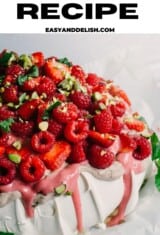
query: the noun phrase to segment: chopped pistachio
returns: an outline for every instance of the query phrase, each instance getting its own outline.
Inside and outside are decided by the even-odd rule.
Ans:
[[[66,185],[65,184],[61,184],[61,185],[55,188],[55,190],[54,190],[56,195],[61,195],[65,193],[66,189]]]
[[[46,131],[48,128],[48,122],[47,121],[44,121],[40,122],[38,126],[41,131]]]
[[[20,140],[16,140],[12,145],[14,147],[18,150],[20,150],[22,146],[22,144]]]
[[[35,91],[34,91],[31,96],[31,99],[35,99],[39,98],[39,96],[37,92]]]
[[[95,92],[92,96],[94,101],[97,101],[102,99],[102,97],[101,93],[97,92]]]
[[[9,160],[17,164],[19,164],[21,161],[21,156],[18,154],[13,154],[15,153],[11,154],[8,154],[8,156]]]

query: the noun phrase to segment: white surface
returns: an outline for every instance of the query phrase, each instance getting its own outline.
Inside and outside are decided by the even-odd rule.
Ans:
[[[155,129],[159,126],[160,128],[160,107],[159,103],[160,99],[160,35],[119,35],[105,36],[99,35],[95,36],[69,35],[56,35],[52,36],[44,35],[0,35],[0,45],[1,49],[6,48],[14,50],[21,54],[22,53],[30,53],[34,51],[40,50],[44,52],[46,56],[55,55],[59,57],[67,57],[77,64],[81,64],[87,71],[96,72],[105,77],[116,81],[116,83],[126,90],[133,103],[134,110],[140,112]],[[141,198],[138,204],[136,212],[127,218],[127,222],[119,226],[117,226],[106,231],[95,230],[91,235],[122,235],[126,234],[135,235],[160,235],[160,193],[158,193],[154,186],[153,179],[150,180],[141,193]]]

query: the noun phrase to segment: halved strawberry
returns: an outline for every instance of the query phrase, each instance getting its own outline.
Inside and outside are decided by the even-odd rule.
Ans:
[[[55,67],[55,60],[53,59],[48,59],[45,64],[44,67],[45,71],[47,76],[51,78],[55,83],[56,84],[60,83],[64,78],[63,74],[63,70],[62,72],[59,68]]]
[[[52,171],[57,169],[63,164],[70,154],[71,150],[71,147],[67,142],[63,141],[57,141],[53,146],[48,152],[41,155],[41,158],[44,163],[48,169],[52,170]]]
[[[134,151],[136,149],[137,145],[135,140],[134,137],[128,134],[121,133],[119,136],[121,141],[121,147],[120,152],[127,152]]]
[[[44,54],[41,52],[36,52],[32,53],[32,59],[33,63],[39,67],[43,66],[45,62],[44,58]]]
[[[4,146],[0,146],[0,158],[2,154],[3,155],[5,152],[5,147]]]
[[[117,86],[112,85],[109,90],[109,91],[111,94],[111,95],[120,97],[121,98],[130,106],[131,104],[131,102],[126,93],[126,92]]]
[[[126,122],[125,123],[129,129],[139,131],[137,132],[141,132],[145,129],[145,125],[143,121],[136,119],[128,119],[124,121]]]
[[[111,134],[106,133],[104,134],[98,133],[100,132],[92,131],[90,130],[88,134],[89,138],[95,143],[100,145],[104,147],[108,147],[113,144],[113,143],[115,140],[115,136]]]

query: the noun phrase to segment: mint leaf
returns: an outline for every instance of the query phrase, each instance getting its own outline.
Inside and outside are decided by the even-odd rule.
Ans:
[[[57,101],[51,104],[45,111],[42,117],[42,120],[48,120],[53,109],[59,106],[61,103],[58,99]]]
[[[5,77],[5,75],[0,75],[0,85],[2,83]]]
[[[27,75],[29,76],[27,77],[38,77],[39,75],[39,71],[38,67],[34,65],[34,66],[31,67]]]
[[[153,133],[151,137],[152,151],[152,160],[156,160],[156,159],[160,158],[160,141],[157,135],[155,134],[157,133]]]
[[[70,68],[72,65],[72,63],[67,59],[69,58],[63,57],[65,58],[58,59],[58,62],[68,65]]]
[[[0,231],[0,235],[14,235],[14,233],[6,232],[4,232]]]
[[[7,66],[8,65],[11,58],[13,54],[12,52],[5,52],[1,58],[0,59],[0,65],[5,66]]]
[[[0,129],[5,132],[9,132],[10,130],[10,128],[12,124],[14,121],[14,119],[12,118],[8,118],[8,119],[1,121],[0,122]]]
[[[160,190],[160,170],[158,170],[157,174],[155,176],[155,184],[159,192]]]
[[[23,85],[24,82],[28,80],[28,76],[26,75],[20,75],[20,77],[19,75],[17,79],[18,85],[21,85],[19,86]]]
[[[25,92],[21,94],[19,98],[19,103],[22,104],[26,99],[27,93]]]

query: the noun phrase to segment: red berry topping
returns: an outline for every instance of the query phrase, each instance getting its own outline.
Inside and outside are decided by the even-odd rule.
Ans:
[[[51,119],[49,120],[48,131],[51,132],[55,137],[59,137],[61,134],[63,130],[63,125],[59,123],[53,119]]]
[[[11,127],[11,130],[18,136],[22,137],[25,136],[23,137],[31,136],[33,134],[34,126],[34,122],[30,121],[20,122],[20,121],[18,122],[14,122]]]
[[[71,75],[75,76],[81,83],[81,84],[85,84],[86,82],[86,75],[83,69],[78,65],[73,65],[71,68]]]
[[[64,130],[64,134],[67,140],[68,140],[73,143],[77,143],[82,140],[83,140],[88,136],[89,126],[87,122],[79,120],[75,121],[72,121],[68,122]]]
[[[49,132],[47,131],[41,131],[38,133],[33,135],[31,139],[31,145],[34,151],[41,153],[44,153],[50,150],[53,145],[55,141],[55,136]]]
[[[121,133],[120,136],[121,143],[122,147],[121,145],[121,150],[119,151],[123,152],[127,152],[135,150],[135,149],[137,145],[135,140],[134,137],[128,134]]]
[[[126,110],[126,108],[124,104],[125,103],[119,102],[115,104],[110,106],[110,108],[111,112],[114,117],[122,117],[124,114]]]
[[[13,118],[15,115],[13,111],[9,110],[7,106],[4,105],[0,107],[0,120],[4,120],[9,118]]]
[[[78,116],[78,109],[76,105],[70,102],[66,103],[63,103],[56,108],[52,110],[54,111],[52,112],[53,116],[58,122],[62,123],[66,123],[72,120],[75,120]]]
[[[104,169],[108,167],[113,163],[115,158],[114,154],[110,151],[109,151],[105,148],[102,147],[98,145],[93,145],[90,147],[89,154],[89,159],[88,157],[89,162],[91,165],[92,166],[99,169]]]
[[[10,183],[15,179],[16,173],[16,168],[15,164],[8,160],[9,159],[4,158],[0,158],[0,185],[6,185]]]
[[[66,160],[69,156],[71,151],[71,147],[67,142],[63,141],[57,141],[48,152],[43,154],[41,157],[41,158],[45,164],[47,168],[51,170],[55,170],[62,166],[62,165]]]
[[[134,130],[140,132],[141,132],[145,129],[145,125],[144,122],[140,121],[142,120],[134,119],[130,119],[132,120],[129,119],[124,121],[126,122],[125,123],[129,129]]]
[[[89,73],[86,79],[86,82],[90,85],[94,87],[94,86],[98,86],[99,84],[102,80],[102,79],[95,74],[91,73]]]
[[[35,88],[39,85],[41,78],[42,77],[37,77],[30,79],[24,82],[22,86],[22,90],[25,91],[33,91],[37,89]]]
[[[85,149],[84,142],[80,142],[75,144],[72,146],[71,154],[69,158],[68,157],[68,162],[71,163],[79,163],[86,160],[86,153]]]
[[[12,135],[14,134],[8,133],[2,133],[0,136],[0,146],[5,146],[6,147],[12,145],[15,140],[15,136]]]
[[[53,59],[48,59],[45,64],[44,67],[45,71],[47,76],[51,78],[54,82],[56,84],[60,83],[64,78],[63,74],[61,70],[55,67],[55,60]]]
[[[123,90],[116,86],[112,85],[109,90],[109,91],[111,94],[111,95],[120,97],[121,98],[130,106],[131,104],[130,100],[124,90]]]
[[[138,160],[142,160],[148,157],[149,157],[149,156],[151,153],[151,145],[149,141],[149,140],[146,139],[146,138],[142,136],[137,136],[139,137],[135,137],[136,145],[136,147],[133,152],[133,157]]]
[[[114,134],[118,134],[119,135],[124,125],[123,122],[115,118],[113,118],[112,123],[112,128],[111,133]]]
[[[54,82],[50,79],[46,77],[41,77],[40,82],[39,80],[39,84],[36,88],[36,92],[37,91],[39,95],[45,94],[47,99],[51,99],[53,97],[55,90],[55,86]]]
[[[41,52],[35,52],[33,53],[32,54],[32,59],[33,63],[39,67],[43,66],[45,62],[43,53]]]
[[[6,70],[6,75],[13,75],[14,77],[18,77],[19,75],[23,75],[25,72],[24,68],[22,67],[18,64],[13,64],[9,66]]]
[[[34,115],[36,112],[38,104],[39,106],[40,100],[38,99],[33,99],[28,101],[27,100],[24,104],[23,103],[17,111],[17,113],[20,117],[21,118],[24,120],[30,120]]]
[[[18,101],[18,87],[14,85],[12,85],[8,87],[5,87],[5,89],[2,95],[3,101],[7,103],[11,102],[13,103],[17,103]]]
[[[45,167],[43,162],[37,157],[33,156],[29,156],[29,157],[25,159],[25,160],[20,163],[19,168],[20,175],[24,181],[30,183],[35,182],[39,180],[43,177],[45,171]]]
[[[94,117],[94,121],[96,130],[97,131],[101,133],[106,133],[111,131],[112,127],[112,120],[113,118],[110,111],[108,110],[105,110],[101,111],[98,115],[97,113]]]
[[[16,77],[15,77],[12,75],[6,75],[3,81],[3,85],[6,86],[7,85],[14,84],[16,81]]]
[[[86,94],[85,94],[82,92],[78,91],[74,91],[74,92],[70,94],[70,98],[73,103],[77,105],[78,108],[83,109],[88,109],[90,105],[91,101],[90,96]]]
[[[89,131],[88,135],[89,137],[92,141],[93,142],[104,147],[108,147],[113,144],[113,143],[115,140],[115,136],[107,133],[103,134],[100,133],[95,131]]]

